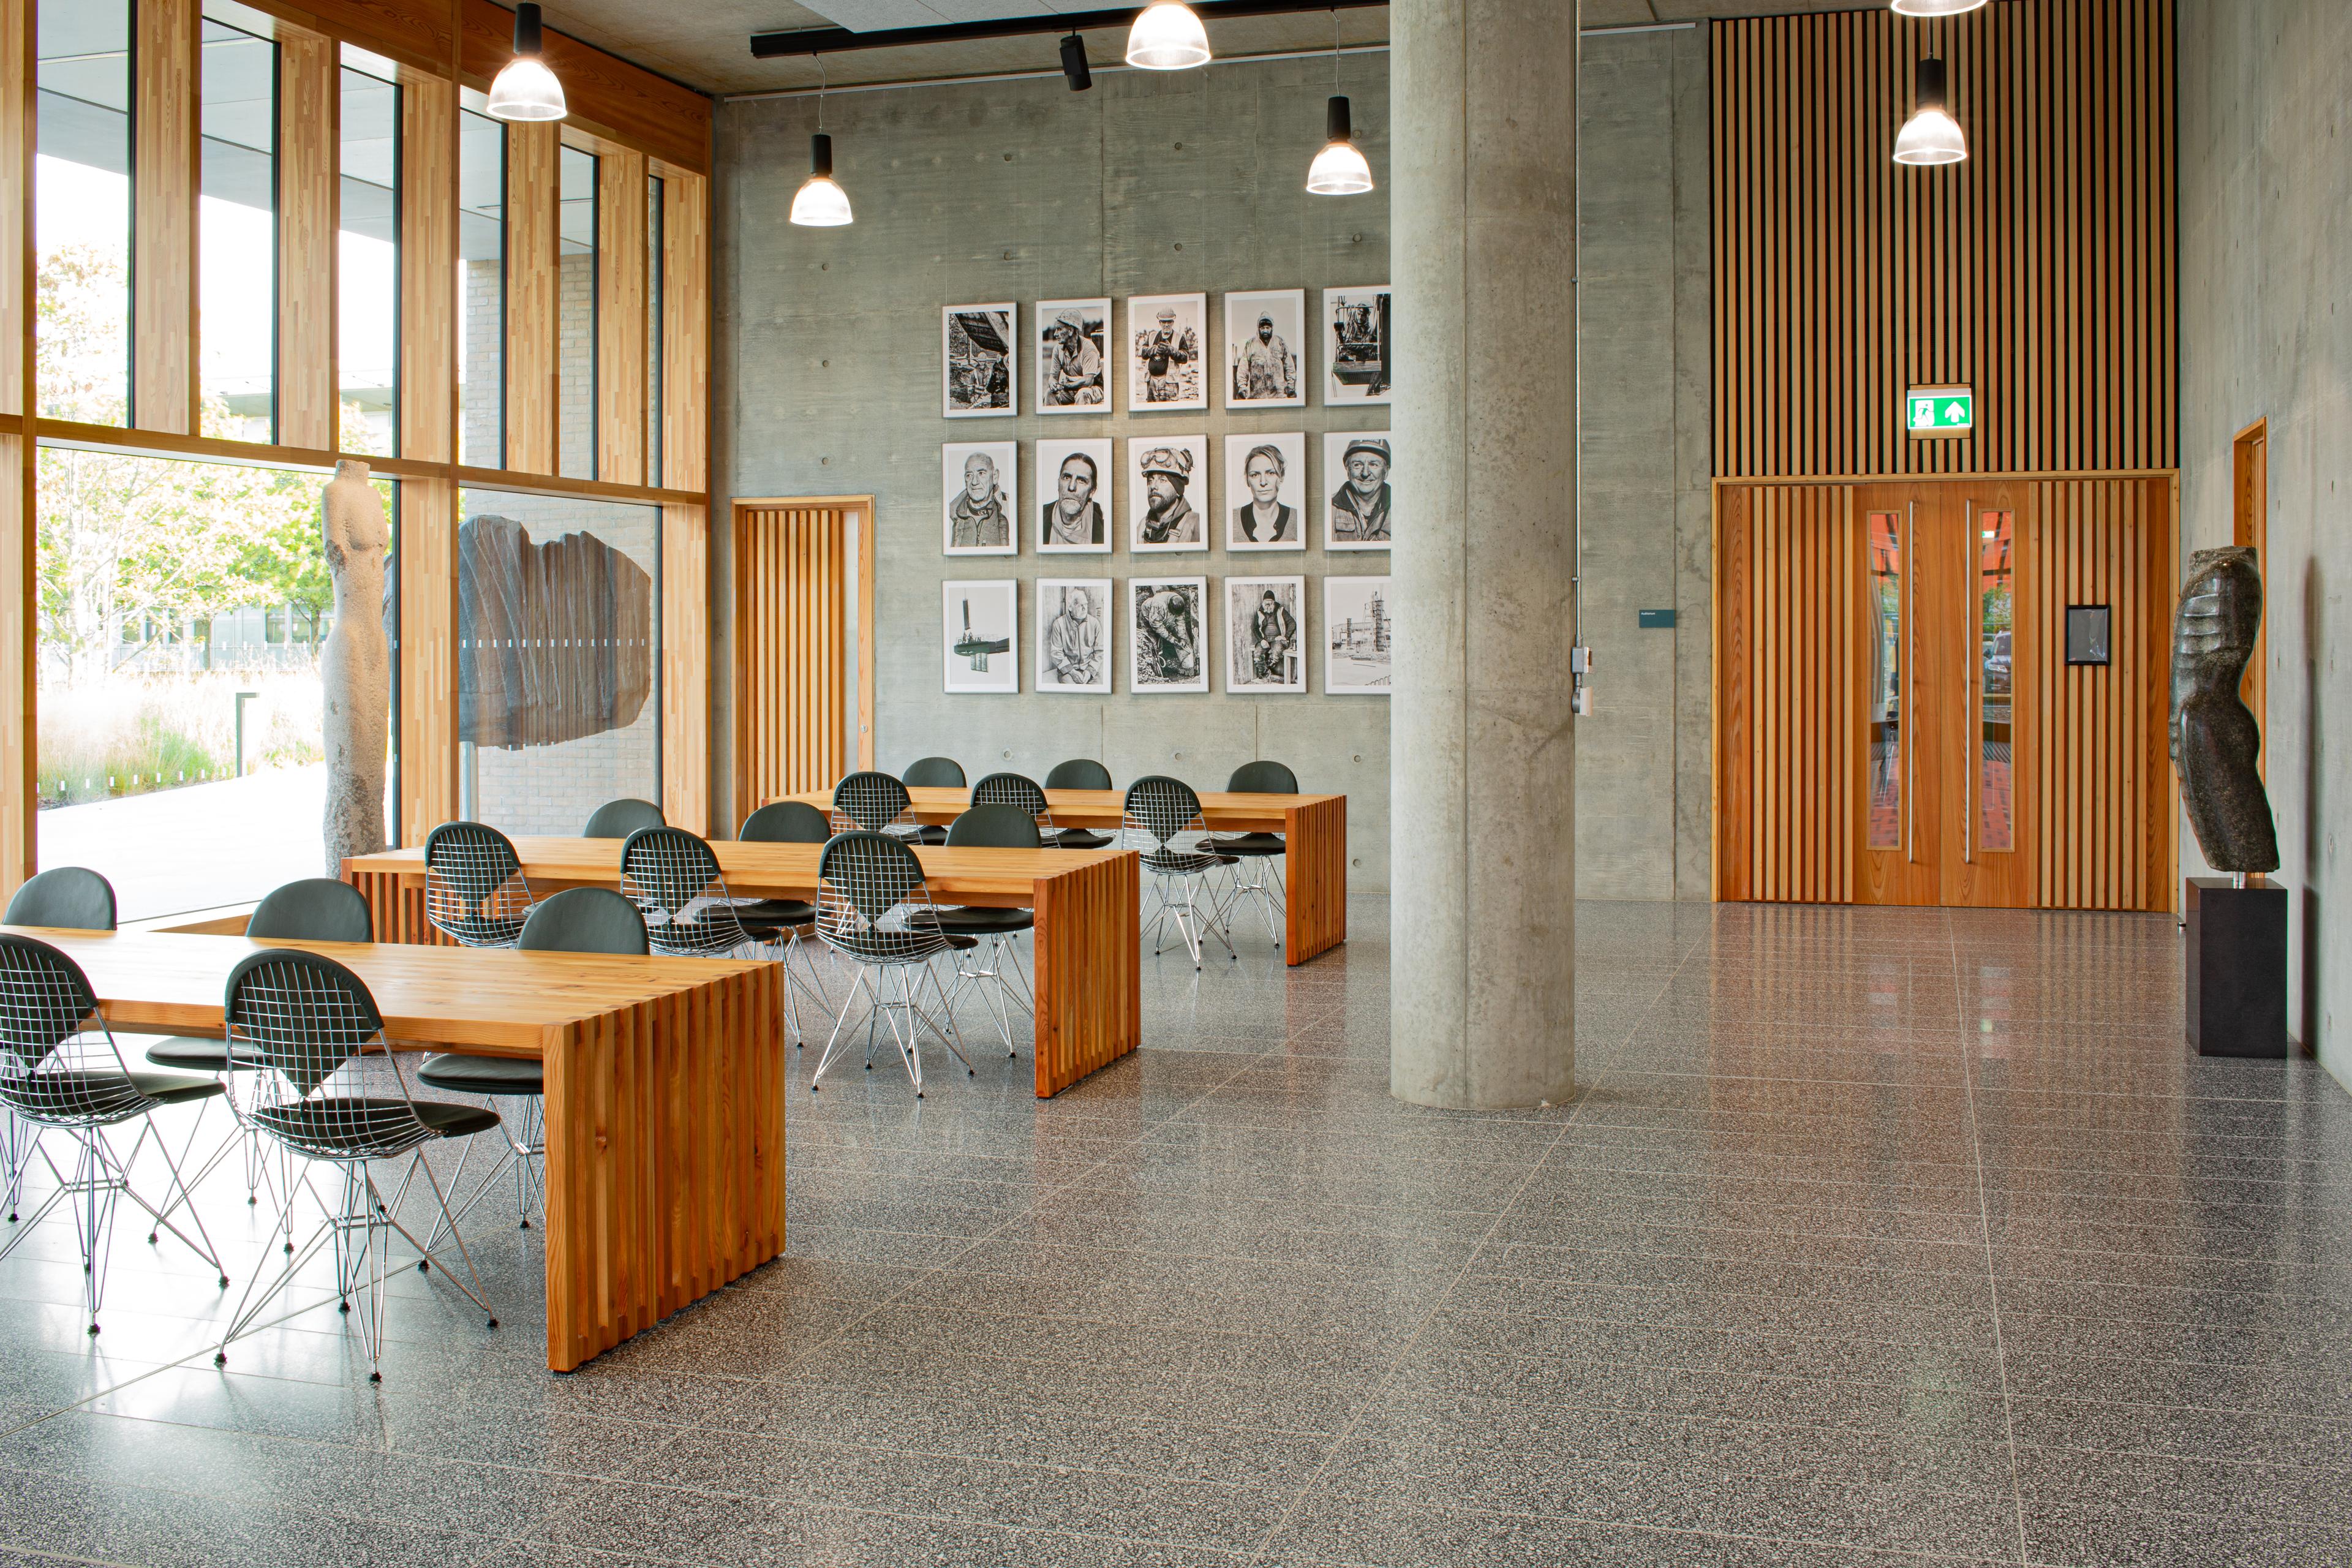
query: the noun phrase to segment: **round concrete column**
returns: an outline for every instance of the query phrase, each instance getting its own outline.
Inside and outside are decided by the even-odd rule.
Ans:
[[[1393,548],[1391,1093],[1410,1101],[1456,1108],[1500,1108],[1563,1100],[1573,1089],[1574,752],[1569,668],[1575,520],[1575,84],[1572,7],[1557,0],[1393,0],[1391,6],[1391,205],[1399,363],[1392,415],[1399,452],[1398,510],[1407,517]]]

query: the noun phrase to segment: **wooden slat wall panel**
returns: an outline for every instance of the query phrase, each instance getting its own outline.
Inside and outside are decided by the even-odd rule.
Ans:
[[[831,504],[739,506],[735,524],[735,607],[737,760],[735,809],[745,815],[762,800],[831,784],[850,767],[847,707],[845,691],[849,538],[845,525],[853,512],[868,519],[871,510]]]
[[[553,123],[511,123],[508,128],[506,299],[506,467],[535,475],[557,472],[560,396],[560,186],[558,131]]]
[[[710,616],[709,600],[709,525],[706,507],[677,505],[663,508],[661,656],[662,804],[667,822],[707,836],[712,831],[709,717]]]
[[[1716,474],[1720,478],[2041,472],[2173,468],[2178,460],[2172,0],[2074,0],[2068,4],[2000,4],[1932,27],[1878,9],[1713,23]],[[1953,109],[1969,139],[1970,158],[1954,168],[1907,170],[1892,163],[1893,140],[1911,107],[1914,62],[1936,41],[1947,60]],[[1908,385],[1964,382],[1976,388],[1979,430],[1965,439],[1915,441],[1903,432],[1900,397]]]
[[[288,27],[278,30],[279,55],[279,290],[277,399],[278,441],[286,445],[333,448],[339,447],[336,297],[340,158],[338,68],[336,46],[322,37]]]
[[[456,321],[457,205],[456,92],[447,81],[429,79],[404,79],[402,84],[401,293],[399,443],[404,457],[446,462],[455,459],[457,393]]]
[[[141,428],[190,436],[196,432],[197,199],[200,183],[198,118],[198,43],[200,15],[196,0],[143,0],[134,9],[136,78],[133,91],[133,418]]]
[[[662,410],[662,483],[672,489],[700,489],[708,484],[708,398],[711,301],[708,181],[664,172],[664,399]]]
[[[645,484],[647,379],[647,205],[646,162],[641,153],[606,149],[599,158],[597,322],[598,479],[614,483]]]
[[[29,306],[34,289],[32,176],[35,129],[32,74],[34,0],[0,0],[0,322],[14,324],[5,342],[0,344],[0,416],[26,413],[26,390],[30,381],[34,324]]]
[[[28,438],[0,430],[0,758],[7,759],[0,773],[0,900],[11,895],[36,867],[37,679],[34,589],[36,579],[35,499]],[[0,411],[6,412],[8,432],[20,427],[33,375],[35,325],[33,315],[32,168],[35,132],[31,62],[35,52],[33,0],[0,0],[0,320],[14,327],[0,349]]]
[[[1718,536],[1719,667],[1729,678],[1717,694],[1720,898],[1763,901],[1846,902],[1853,898],[1861,779],[1859,550],[1847,486],[1739,486],[1738,506],[1727,505]]]
[[[420,845],[433,827],[458,815],[457,494],[448,480],[410,479],[399,485],[400,519],[397,538],[402,630],[400,650],[400,714],[401,842]]]

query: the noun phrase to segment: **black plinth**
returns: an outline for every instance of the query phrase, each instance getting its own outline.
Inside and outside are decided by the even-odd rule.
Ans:
[[[2287,1052],[2286,1021],[2288,900],[2284,887],[2270,884],[2238,888],[2226,877],[2189,878],[2186,892],[2186,1007],[2188,1041],[2203,1056],[2284,1058]]]

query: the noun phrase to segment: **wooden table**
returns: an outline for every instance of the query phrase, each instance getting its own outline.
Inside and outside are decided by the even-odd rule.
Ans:
[[[918,848],[931,896],[940,903],[1034,910],[1035,1093],[1046,1099],[1140,1046],[1139,856],[1127,850],[1074,851],[923,847]],[[369,899],[379,942],[427,942],[445,941],[425,917],[423,850],[404,849],[345,860],[344,875]],[[731,897],[815,899],[820,845],[718,841],[711,844]],[[618,887],[622,840],[528,837],[513,840],[535,896],[572,886]]]
[[[383,944],[258,943],[240,936],[25,930],[80,963],[110,1024],[133,1030],[221,1037],[226,975],[238,961],[266,944],[317,952],[347,965],[368,985],[394,1041],[545,1063],[545,1251],[549,1368],[566,1372],[785,1251],[783,1093],[789,1073],[779,970],[754,961],[597,956]]]
[[[1201,793],[1202,814],[1210,831],[1220,833],[1274,832],[1286,837],[1285,897],[1286,963],[1300,964],[1346,941],[1348,862],[1346,798],[1345,795]],[[1116,830],[1123,825],[1124,791],[1051,789],[1045,791],[1055,826]],[[913,816],[926,823],[948,824],[971,805],[968,788],[910,787]],[[824,789],[780,797],[809,804],[830,814],[832,792]]]

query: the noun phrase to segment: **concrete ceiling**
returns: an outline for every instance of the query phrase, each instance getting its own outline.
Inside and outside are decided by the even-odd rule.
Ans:
[[[808,58],[754,60],[748,40],[754,32],[830,27],[893,27],[1049,11],[1106,8],[1110,0],[814,0],[814,5],[778,0],[544,0],[547,24],[706,92],[736,93],[815,87],[819,71]],[[824,68],[830,83],[844,85],[1056,68],[1056,42],[1048,35],[830,54]],[[1587,28],[1743,16],[1877,8],[1884,0],[1582,0]],[[1328,47],[1333,37],[1331,13],[1218,19],[1213,0],[1195,0],[1220,55],[1262,54]],[[1385,42],[1389,25],[1385,6],[1338,12],[1340,38],[1349,45]],[[1088,55],[1098,67],[1118,62],[1124,46],[1123,27],[1089,32]]]

